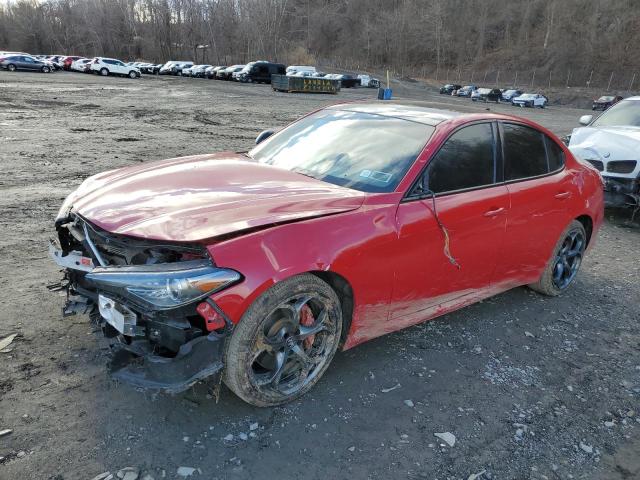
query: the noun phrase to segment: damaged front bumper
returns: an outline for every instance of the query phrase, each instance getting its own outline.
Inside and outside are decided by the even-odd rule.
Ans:
[[[111,254],[117,250],[122,257],[137,255],[140,260],[140,252],[129,252],[114,238],[110,239],[111,244],[105,247],[82,219],[76,218],[67,224],[61,223],[58,227],[61,247],[53,242],[49,248],[50,257],[66,272],[63,282],[53,287],[57,290],[66,290],[68,300],[63,308],[63,316],[86,312],[101,328],[105,336],[113,341],[110,368],[113,378],[140,388],[151,389],[173,394],[182,392],[201,380],[208,379],[219,384],[223,368],[223,355],[225,342],[233,327],[232,322],[211,298],[211,294],[236,282],[242,277],[236,272],[216,267],[209,258],[194,259],[192,252],[177,260],[173,251],[170,263],[134,264],[123,263],[113,264],[118,260]],[[135,250],[141,246],[124,245]],[[147,249],[156,247],[145,245]],[[154,258],[159,258],[156,250]]]
[[[205,336],[198,337],[180,346],[178,353],[172,358],[153,354],[149,349],[149,344],[145,341],[135,341],[130,344],[116,344],[110,367],[113,378],[139,388],[158,390],[166,393],[175,394],[186,390],[199,381],[209,379],[215,384],[219,383],[223,368],[223,354],[227,333],[221,334],[213,332]]]

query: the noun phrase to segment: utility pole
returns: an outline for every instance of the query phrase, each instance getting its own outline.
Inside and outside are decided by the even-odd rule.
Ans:
[[[613,72],[612,70],[609,80],[608,85],[606,91],[607,89],[607,93],[610,89],[610,88],[613,76]]]

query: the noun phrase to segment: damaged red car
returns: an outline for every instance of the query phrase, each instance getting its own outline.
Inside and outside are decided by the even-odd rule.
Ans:
[[[309,114],[276,133],[262,132],[251,152],[202,155],[143,164],[102,173],[88,179],[64,201],[56,220],[57,237],[50,246],[51,257],[64,269],[64,281],[58,286],[69,293],[63,314],[88,313],[113,341],[112,371],[115,378],[141,387],[179,393],[200,380],[222,381],[243,400],[257,406],[276,406],[303,395],[321,378],[338,349],[348,349],[370,339],[447,313],[514,287],[526,285],[546,295],[559,295],[574,282],[586,250],[591,246],[604,217],[602,181],[597,170],[578,162],[553,133],[525,119],[488,113],[468,115],[404,103],[357,103],[332,106]]]

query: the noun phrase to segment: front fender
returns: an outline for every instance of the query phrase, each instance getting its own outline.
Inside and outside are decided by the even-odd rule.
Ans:
[[[394,256],[398,254],[394,248],[397,235],[395,224],[396,203],[383,203],[374,205],[366,205],[355,211],[281,225],[209,245],[207,250],[218,266],[235,269],[245,277],[242,282],[216,294],[212,297],[234,323],[239,322],[243,314],[255,299],[276,283],[292,276],[312,271],[332,271],[344,277],[351,286],[354,298],[353,317],[347,347],[365,340],[386,333],[389,302],[394,280]]]

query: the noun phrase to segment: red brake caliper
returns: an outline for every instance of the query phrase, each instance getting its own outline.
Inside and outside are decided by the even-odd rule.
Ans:
[[[301,318],[300,323],[304,326],[312,326],[315,321],[312,311],[308,305],[304,305],[301,310]],[[313,343],[316,335],[312,335],[304,339],[303,343],[306,351],[313,345]]]

